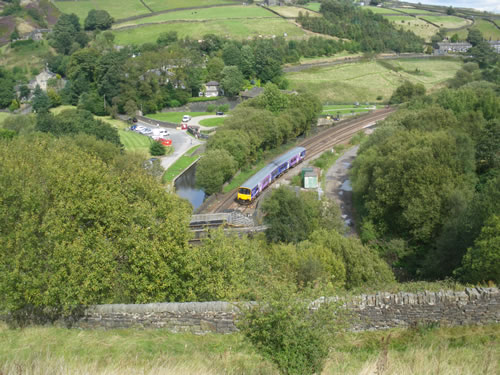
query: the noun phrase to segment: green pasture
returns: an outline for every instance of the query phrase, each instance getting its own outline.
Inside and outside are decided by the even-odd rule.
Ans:
[[[86,330],[41,326],[28,327],[21,329],[9,329],[3,322],[0,326],[0,373],[5,374],[85,374],[106,375],[123,374],[168,374],[172,375],[197,374],[215,375],[220,374],[275,375],[279,372],[268,360],[259,355],[241,333],[196,335],[189,333],[171,333],[166,329],[90,329]],[[343,374],[348,375],[382,373],[376,369],[383,368],[386,375],[403,374],[474,374],[495,375],[499,371],[500,332],[498,323],[482,326],[433,327],[422,325],[413,328],[358,332],[339,332],[332,340],[323,375]]]
[[[299,16],[299,11],[303,14],[309,13],[309,16],[314,17],[320,16],[321,15],[315,12],[306,12],[308,11],[303,9],[305,8],[290,6],[271,6],[270,8],[274,11],[278,13],[283,17],[296,18]]]
[[[5,112],[0,112],[0,126],[4,121],[4,120],[11,116],[13,116],[9,113]]]
[[[475,23],[471,27],[457,31],[451,31],[446,34],[451,37],[453,34],[457,34],[460,40],[466,40],[468,33],[468,29],[478,29],[483,35],[486,40],[500,40],[500,30],[494,25],[490,22],[484,20],[476,19]]]
[[[208,127],[213,127],[220,126],[224,124],[225,118],[223,117],[217,117],[219,118],[215,118],[205,119],[200,121],[200,125]]]
[[[413,8],[398,8],[398,10],[408,14],[419,14],[436,15],[440,15],[440,13],[431,11]]]
[[[341,105],[324,105],[322,113],[324,115],[328,115],[335,116],[338,112],[342,115],[346,115],[353,113],[357,114],[358,113],[370,112],[371,111],[383,107],[383,105],[360,105],[356,107],[354,104],[343,104]]]
[[[303,64],[314,63],[327,62],[334,61],[348,57],[349,58],[356,58],[361,57],[364,55],[362,53],[358,53],[352,54],[345,50],[341,52],[331,56],[317,57],[301,57],[300,59],[300,63]]]
[[[318,12],[320,11],[321,3],[319,2],[311,2],[307,4],[304,7],[313,11]]]
[[[236,1],[228,0],[165,0],[144,0],[144,3],[155,12],[180,8],[195,7],[200,7],[213,5],[232,4],[238,3]]]
[[[379,7],[373,6],[365,6],[361,8],[365,10],[371,10],[373,13],[378,14],[401,14],[401,13],[397,11],[392,9]]]
[[[402,16],[385,16],[385,18],[392,22],[396,27],[411,31],[425,40],[430,41],[432,36],[437,33],[439,29],[433,25],[421,19],[409,16],[400,15]]]
[[[147,117],[158,120],[163,121],[175,123],[180,123],[182,122],[182,118],[184,115],[188,115],[192,117],[202,116],[207,115],[213,115],[216,113],[212,112],[167,112],[163,113],[159,113],[147,115]]]
[[[242,18],[249,18],[278,17],[278,16],[261,7],[253,6],[229,6],[227,7],[221,7],[193,10],[189,10],[170,12],[126,22],[126,23],[115,25],[115,28],[130,25],[138,25],[148,23],[158,23],[177,20],[210,20]]]
[[[444,15],[440,16],[423,16],[419,18],[434,23],[440,27],[447,28],[456,28],[465,26],[471,24],[471,21],[459,17]]]
[[[174,162],[165,172],[162,178],[162,183],[167,183],[172,181],[182,172],[195,161],[199,157],[196,155],[192,155],[196,149],[197,149],[202,145],[198,145],[191,148],[183,155]]]
[[[173,31],[177,31],[179,37],[182,38],[186,36],[197,39],[201,38],[206,34],[211,33],[230,38],[241,39],[245,38],[250,39],[261,36],[270,37],[274,35],[281,36],[285,33],[292,38],[300,38],[306,36],[306,33],[300,28],[292,23],[280,18],[264,18],[260,19],[220,20],[201,22],[178,22],[166,24],[149,25],[145,25],[139,28],[114,31],[115,39],[115,44],[122,45],[140,45],[147,42],[155,42],[159,35],[164,32]]]
[[[367,102],[371,103],[388,101],[394,90],[406,80],[415,83],[422,83],[426,88],[428,92],[442,87],[445,81],[453,77],[456,71],[463,65],[459,59],[398,59],[398,60],[383,61],[387,66],[375,61],[362,62],[325,67],[316,67],[298,72],[287,73],[286,77],[290,83],[290,88],[302,92],[309,92],[314,93],[321,98],[323,102],[338,102],[342,103]],[[377,97],[383,98],[377,101]]]
[[[151,13],[141,2],[140,0],[81,0],[79,1],[54,1],[53,3],[62,13],[74,13],[79,17],[82,24],[84,20],[87,16],[89,11],[93,9],[100,10],[106,10],[114,19],[120,19],[143,14]]]

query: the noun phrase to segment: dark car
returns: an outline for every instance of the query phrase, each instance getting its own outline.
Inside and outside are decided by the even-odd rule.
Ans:
[[[224,116],[224,112],[219,111],[215,113],[217,114],[216,115],[222,116],[223,114]]]

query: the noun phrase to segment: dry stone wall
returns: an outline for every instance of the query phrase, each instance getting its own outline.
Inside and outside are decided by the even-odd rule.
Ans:
[[[352,313],[353,321],[352,330],[371,330],[411,326],[416,324],[469,325],[477,325],[500,322],[500,290],[496,288],[469,288],[460,292],[449,291],[393,294],[381,292],[374,295],[362,295],[351,299],[343,304]],[[201,334],[210,332],[229,333],[237,331],[236,322],[240,312],[237,304],[225,302],[192,302],[190,303],[161,303],[138,305],[100,305],[91,307],[86,310],[83,317],[76,322],[75,326],[82,328],[124,328],[128,327],[165,328],[173,332],[190,332]]]

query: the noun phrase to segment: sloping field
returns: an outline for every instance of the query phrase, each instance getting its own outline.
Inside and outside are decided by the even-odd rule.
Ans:
[[[362,8],[366,10],[371,10],[373,13],[378,14],[401,14],[401,13],[397,11],[392,9],[379,7],[371,6],[366,6]]]
[[[422,14],[435,15],[437,16],[442,15],[441,13],[424,10],[413,8],[396,8],[400,11],[404,12],[408,14]]]
[[[289,6],[271,6],[270,8],[274,11],[280,14],[281,16],[286,17],[293,18],[297,18],[300,12],[305,15],[305,13],[309,13],[309,16],[313,17],[322,16],[318,13],[314,12],[308,12],[304,8]]]
[[[278,16],[268,11],[261,7],[253,6],[230,6],[226,7],[221,7],[192,10],[178,11],[165,13],[139,19],[115,25],[115,28],[118,28],[129,25],[136,25],[150,23],[159,23],[167,21],[180,20],[208,20],[257,18],[278,18]]]
[[[471,21],[463,18],[452,16],[442,15],[440,16],[424,16],[420,17],[420,18],[438,25],[439,27],[450,28],[456,28],[465,26],[471,24]]]
[[[377,101],[388,101],[394,90],[406,80],[415,83],[422,83],[428,91],[436,90],[448,79],[452,77],[462,64],[459,59],[399,59],[379,63],[375,61],[346,64],[320,68],[316,67],[299,72],[285,74],[290,83],[290,89],[294,89],[299,91],[315,93],[324,102],[342,103],[357,102],[376,102],[378,97],[383,97]]]
[[[480,30],[484,37],[488,40],[500,40],[500,30],[494,25],[490,22],[483,20],[478,20],[469,28]],[[451,37],[454,33],[458,34],[460,40],[466,40],[468,33],[468,29],[464,29],[457,31],[451,31],[446,34]]]
[[[401,16],[395,15],[397,16],[385,16],[385,18],[392,22],[396,27],[401,28],[414,32],[418,36],[423,37],[426,41],[430,41],[432,36],[438,31],[438,28],[427,22],[423,20],[414,17],[401,15]]]
[[[145,4],[155,12],[160,11],[180,8],[193,7],[200,7],[212,5],[231,4],[239,3],[237,1],[229,0],[144,0]]]
[[[287,32],[288,37],[297,38],[302,38],[307,35],[302,29],[292,23],[280,18],[266,18],[262,19],[251,19],[204,21],[178,22],[164,24],[150,25],[144,25],[143,27],[117,31],[114,32],[115,38],[115,44],[122,45],[139,45],[148,42],[155,42],[160,33],[171,31],[177,31],[179,37],[189,36],[193,38],[200,39],[204,35],[210,33],[230,38],[241,39],[245,38],[250,39],[261,36],[265,37],[280,36]]]
[[[100,10],[106,10],[113,18],[118,19],[144,14],[151,13],[139,0],[80,0],[78,1],[55,1],[54,4],[62,13],[75,13],[80,19],[82,23],[87,16],[89,11],[93,9]]]
[[[305,4],[305,8],[318,12],[319,12],[321,4],[322,3],[316,2],[311,2],[306,5]]]
[[[9,113],[4,112],[0,112],[0,125],[2,124],[5,119],[11,116]]]

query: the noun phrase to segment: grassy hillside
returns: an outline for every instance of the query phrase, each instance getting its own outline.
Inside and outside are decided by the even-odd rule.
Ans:
[[[437,33],[439,29],[431,24],[421,19],[410,16],[400,15],[396,15],[394,16],[386,16],[384,17],[393,23],[396,27],[411,31],[425,40],[429,42],[432,36]]]
[[[472,22],[463,18],[451,16],[443,15],[437,16],[421,16],[420,18],[433,23],[440,27],[447,28],[456,28],[465,26],[471,24]]]
[[[4,112],[0,112],[0,125],[2,124],[5,119],[11,116],[9,113]]]
[[[321,4],[322,3],[316,2],[311,2],[306,5],[305,4],[305,8],[318,12],[319,12]]]
[[[427,60],[419,59],[402,59],[378,62],[374,61],[339,65],[327,67],[317,67],[299,72],[285,74],[290,83],[290,88],[295,90],[312,92],[316,94],[325,102],[342,103],[357,102],[375,102],[380,95],[383,101],[387,101],[398,86],[406,80],[416,83],[422,83],[430,91],[437,89],[448,79],[452,77],[462,64],[459,59],[431,59]]]
[[[395,10],[387,8],[377,7],[371,6],[367,6],[362,8],[366,10],[370,10],[374,13],[377,14],[401,14],[401,13]]]
[[[469,28],[473,29],[477,29],[481,31],[486,40],[500,40],[500,30],[494,25],[490,22],[483,20],[476,20],[476,22]],[[460,40],[466,40],[468,33],[468,29],[462,29],[464,30],[454,31],[448,32],[447,36],[452,36],[454,33],[458,34]]]
[[[320,14],[315,12],[309,12],[305,9],[300,7],[288,6],[271,6],[270,8],[274,11],[280,14],[281,16],[286,17],[297,18],[299,14],[299,12],[302,12],[302,14],[309,13],[309,16],[313,17],[320,16]]]
[[[261,35],[265,37],[282,36],[285,32],[289,37],[296,38],[302,38],[307,35],[302,29],[292,23],[280,18],[252,19],[205,21],[195,23],[191,22],[178,22],[166,24],[148,25],[138,28],[115,31],[115,44],[122,45],[132,44],[137,45],[149,42],[155,42],[160,33],[171,31],[177,31],[179,37],[189,36],[196,39],[200,39],[205,34],[211,33],[232,38],[241,39],[257,37]]]
[[[180,20],[218,20],[244,18],[278,18],[278,16],[260,7],[254,6],[232,6],[228,7],[223,7],[200,9],[195,11],[190,10],[170,12],[143,18],[114,25],[114,29],[128,25],[138,25],[148,23],[159,23],[167,21]]]
[[[114,330],[86,330],[40,327],[11,330],[0,324],[0,372],[5,375],[26,373],[47,374],[152,374],[168,374],[172,375],[189,374],[278,374],[270,362],[259,356],[240,334],[198,336],[190,334],[173,334],[163,330],[126,329]],[[323,374],[368,374],[381,373],[389,375],[402,374],[478,374],[490,375],[498,374],[500,353],[500,332],[498,325],[479,327],[395,329],[386,331],[340,334],[331,345],[331,352]],[[387,339],[387,345],[383,345],[383,339]]]
[[[0,65],[5,68],[11,69],[16,68],[28,79],[30,79],[40,72],[45,67],[45,60],[52,50],[47,41],[42,41],[27,45],[21,45],[11,49],[10,44],[5,46],[0,49]]]

